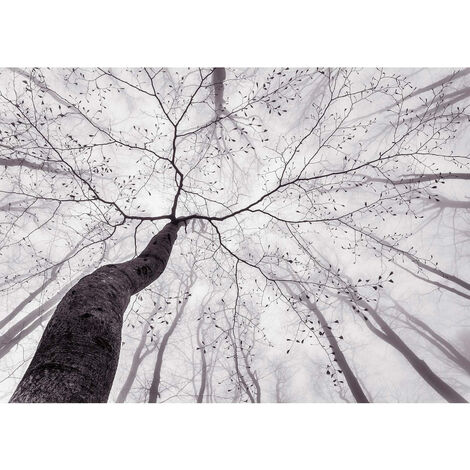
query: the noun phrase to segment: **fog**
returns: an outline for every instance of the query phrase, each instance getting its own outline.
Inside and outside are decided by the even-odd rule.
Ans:
[[[469,121],[470,71],[466,69],[370,69],[294,68],[258,69],[228,68],[0,69],[0,397],[2,401],[67,401],[235,403],[289,402],[465,402],[470,398],[469,247],[470,220]]]

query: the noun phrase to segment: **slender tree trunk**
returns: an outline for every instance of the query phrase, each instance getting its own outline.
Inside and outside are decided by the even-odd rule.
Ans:
[[[219,342],[215,350],[212,350],[211,356],[207,372],[207,381],[206,386],[207,390],[206,395],[206,402],[212,403],[217,402],[214,392],[214,388],[213,381],[215,369],[215,364],[217,364],[220,351],[220,347],[222,343]]]
[[[436,267],[427,264],[414,255],[391,244],[389,242],[369,233],[365,234],[380,244],[389,248],[396,252],[401,254],[407,258],[419,267],[425,270],[443,278],[456,284],[465,289],[470,290],[470,283],[465,281],[454,275],[446,272]]]
[[[459,296],[470,300],[470,294],[468,294],[438,281],[435,281],[427,278],[416,273],[402,265],[395,263],[396,265],[416,278],[422,281],[453,293]]]
[[[42,162],[40,163],[29,161],[24,158],[9,159],[5,158],[0,158],[0,166],[11,167],[19,167],[45,171],[50,173],[61,174],[66,174],[67,172],[59,168],[54,168],[53,165],[48,162]]]
[[[178,323],[184,312],[185,307],[190,297],[186,296],[182,302],[169,328],[163,337],[159,348],[155,365],[153,377],[149,392],[149,396],[148,403],[156,403],[160,395],[159,391],[161,379],[161,371],[163,363],[163,357],[170,338],[176,328]],[[191,273],[191,280],[188,289],[194,284],[194,280],[193,273]]]
[[[0,320],[0,329],[3,328],[12,320],[28,305],[42,292],[53,282],[57,279],[58,273],[63,263],[63,262],[52,268],[49,278],[40,286],[32,292],[11,311],[10,313]],[[0,341],[3,341],[3,334]]]
[[[412,174],[404,175],[401,180],[391,180],[384,178],[367,178],[367,181],[382,182],[393,186],[400,185],[410,184],[443,180],[453,180],[451,179],[470,180],[470,173],[466,173],[446,172],[448,173],[429,174],[425,173],[421,174]]]
[[[204,319],[204,315],[202,312],[202,320],[199,321],[197,331],[197,343],[199,348],[201,359],[201,381],[197,397],[197,403],[201,403],[203,402],[207,379],[207,367],[206,354],[204,346],[200,337],[202,325],[203,317]]]
[[[344,376],[354,398],[359,403],[367,403],[369,402],[356,376],[350,367],[348,362],[341,349],[334,335],[333,335],[328,327],[328,323],[319,308],[306,297],[302,296],[301,300],[317,318],[331,347],[338,365]],[[295,294],[290,286],[286,287],[291,296],[295,298]]]
[[[49,278],[44,281],[41,286],[40,286],[32,292],[22,301],[6,316],[0,320],[0,329],[4,328],[12,320],[43,291],[52,283],[57,279],[60,270],[66,261],[70,259],[78,250],[84,239],[83,237],[73,249],[72,248],[61,261],[51,268]],[[0,344],[3,343],[4,335],[0,339]],[[31,313],[26,316],[31,319]],[[44,310],[50,307],[45,307]],[[56,298],[58,294],[53,297]]]
[[[35,355],[10,401],[15,402],[106,402],[112,385],[118,363],[121,344],[121,334],[123,315],[132,296],[154,282],[165,270],[180,224],[168,223],[150,242],[140,255],[134,259],[120,264],[105,265],[82,279],[70,289],[59,304],[44,332]]]
[[[324,331],[335,357],[337,363],[344,376],[354,398],[359,403],[367,403],[369,402],[356,376],[350,367],[348,362],[341,349],[335,337],[329,329],[328,327],[328,323],[322,313],[315,304],[306,299],[303,301],[315,315],[320,323],[321,326]]]
[[[151,385],[149,391],[149,396],[148,403],[156,403],[158,398],[160,397],[160,393],[161,371],[163,363],[163,358],[169,339],[171,335],[175,329],[182,312],[180,309],[175,317],[172,322],[169,329],[165,334],[162,339],[157,355],[157,359],[155,365],[154,372]]]
[[[257,403],[261,403],[261,387],[256,373],[251,372],[251,367],[248,362],[246,355],[242,352],[242,356],[243,356],[247,373],[255,387],[256,393],[256,397],[254,401]]]
[[[26,327],[22,328],[18,333],[7,342],[3,344],[0,350],[0,359],[5,356],[26,337],[30,334],[37,328],[42,325],[47,320],[51,317],[54,312],[54,307],[39,316],[31,323]]]
[[[124,403],[131,389],[137,375],[137,372],[142,362],[149,354],[154,348],[148,350],[143,353],[142,352],[146,344],[147,336],[147,331],[148,325],[144,324],[142,330],[141,338],[133,356],[132,363],[125,381],[116,399],[116,403]],[[156,348],[156,342],[155,345]]]
[[[402,354],[409,363],[422,378],[443,398],[447,401],[453,403],[467,403],[467,400],[436,374],[427,364],[424,360],[420,359],[392,329],[384,319],[378,314],[376,310],[365,301],[354,296],[357,304],[366,310],[379,326],[382,331],[377,330],[374,326],[370,324],[370,320],[366,320],[366,325],[376,334]]]
[[[59,266],[57,266],[52,269],[50,277],[40,286],[32,292],[11,311],[10,313],[0,320],[0,329],[3,328],[21,312],[25,306],[29,305],[36,297],[39,294],[47,288],[52,282],[56,280],[59,268]],[[3,343],[4,335],[1,335],[0,342]]]
[[[255,403],[255,400],[247,383],[241,371],[239,361],[238,351],[238,347],[237,342],[235,336],[235,327],[233,322],[230,329],[227,333],[233,348],[233,357],[235,370],[238,383],[239,384],[235,385],[236,389],[240,391],[243,389],[246,393],[251,403]],[[227,323],[230,324],[228,319],[226,313],[224,313]],[[241,396],[241,392],[239,395]]]
[[[256,403],[261,403],[261,388],[256,372],[251,371],[251,365],[249,364],[248,357],[242,344],[240,344],[240,349],[242,356],[244,360],[246,371],[252,382],[255,387],[256,393],[256,400],[255,398]]]
[[[440,335],[424,322],[405,310],[405,308],[393,300],[394,303],[397,308],[408,320],[406,324],[440,350],[443,354],[467,373],[470,374],[470,360],[468,359],[455,348],[450,342]]]
[[[277,375],[275,378],[276,380],[275,385],[275,389],[276,403],[282,403],[284,402],[281,397],[281,386],[280,379]]]
[[[232,337],[232,344],[234,348],[234,363],[237,376],[237,377],[248,397],[251,403],[255,403],[255,400],[249,386],[248,385],[240,369],[239,363],[238,350],[237,346],[234,339]]]
[[[367,399],[369,402],[373,402],[374,400],[372,395],[368,389],[366,385],[359,375],[358,374],[357,379],[358,381],[363,390],[365,395],[366,395]]]
[[[220,116],[224,110],[224,81],[226,77],[226,72],[225,68],[217,68],[217,67],[213,69],[212,80],[213,85],[214,89],[214,100],[216,116],[220,118]]]
[[[74,284],[69,284],[65,286],[56,294],[44,303],[33,310],[3,333],[0,338],[0,359],[4,356],[22,339],[26,336],[26,332],[29,333],[35,329],[30,327],[33,325],[38,326],[48,317],[43,313],[51,309],[53,309],[72,286]]]

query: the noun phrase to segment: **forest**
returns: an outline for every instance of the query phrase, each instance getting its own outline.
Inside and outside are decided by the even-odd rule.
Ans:
[[[470,108],[470,69],[432,68],[61,68],[0,68],[0,400],[4,402],[290,403],[297,402],[435,402],[466,403],[470,398]]]

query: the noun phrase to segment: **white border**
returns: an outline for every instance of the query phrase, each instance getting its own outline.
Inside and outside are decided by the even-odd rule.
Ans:
[[[192,0],[157,1],[85,0],[78,2],[21,0],[2,4],[0,66],[135,66],[144,65],[189,66],[201,65],[260,66],[286,65],[293,66],[440,66],[453,67],[469,65],[468,40],[468,14],[464,2],[395,0],[391,2],[367,1],[279,1],[239,0],[235,2]],[[274,469],[278,468],[377,469],[416,468],[426,470],[436,468],[466,468],[468,464],[468,429],[470,405],[374,405],[368,406],[293,404],[250,406],[241,405],[91,406],[29,406],[1,405],[2,423],[0,427],[1,461],[3,468],[26,469],[146,469],[150,468],[185,469]]]
[[[224,65],[237,66],[269,66],[278,65],[301,66],[443,66],[452,67],[468,65],[468,2],[455,0],[396,0],[390,1],[364,0],[288,0],[239,0],[231,2],[220,0],[176,0],[172,1],[142,0],[82,0],[78,2],[66,2],[58,0],[23,0],[19,2],[3,2],[1,9],[2,21],[0,32],[2,43],[0,66],[93,66],[140,66],[145,65],[190,66]]]
[[[325,469],[372,470],[468,468],[468,429],[470,407],[466,405],[405,405],[292,404],[288,405],[167,405],[5,405],[1,407],[2,423],[0,434],[2,467],[20,469],[76,470],[91,469],[211,469]]]

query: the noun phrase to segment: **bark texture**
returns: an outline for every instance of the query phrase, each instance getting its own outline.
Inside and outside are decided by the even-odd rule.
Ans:
[[[25,337],[46,320],[55,309],[55,308],[61,299],[67,292],[71,288],[73,284],[68,284],[51,298],[38,307],[33,310],[3,333],[0,338],[0,359],[4,356]]]
[[[107,402],[118,363],[121,344],[121,334],[123,314],[128,305],[130,297],[154,282],[164,272],[179,228],[178,224],[168,223],[150,242],[140,255],[134,259],[123,263],[103,266],[81,280],[69,290],[60,303],[45,330],[35,355],[10,401],[17,402]]]
[[[57,279],[58,275],[60,269],[63,264],[63,262],[52,268],[50,276],[44,283],[32,292],[22,301],[7,315],[0,321],[0,329],[1,329],[8,325],[15,317],[21,313],[24,308],[34,301],[36,297],[40,294],[52,283]],[[0,341],[4,341],[3,335],[1,336]]]

